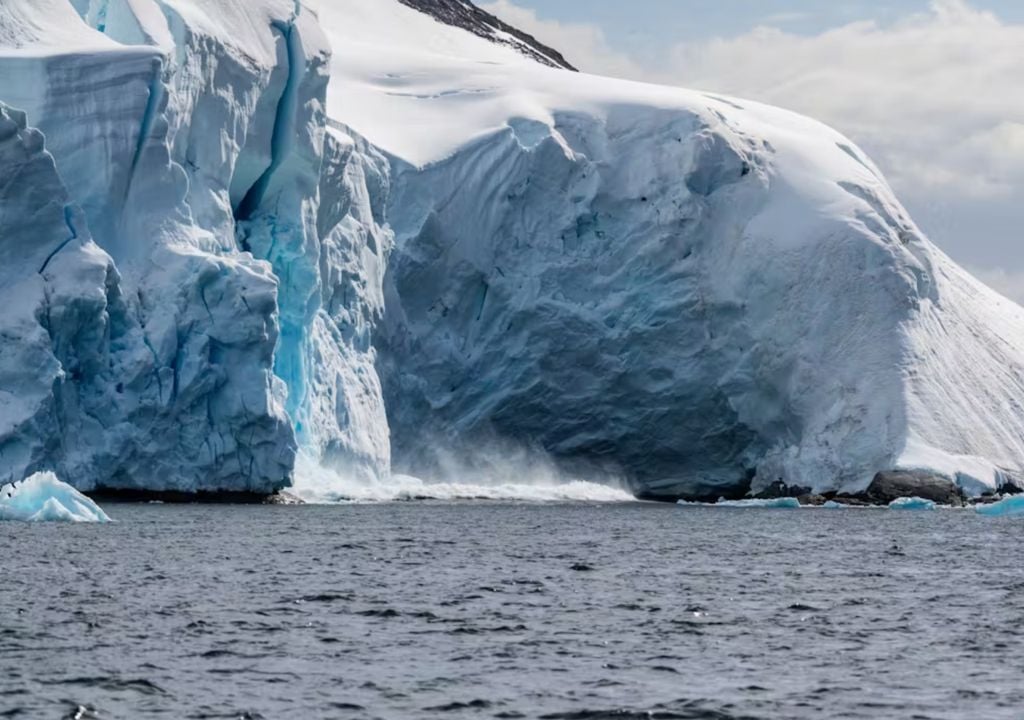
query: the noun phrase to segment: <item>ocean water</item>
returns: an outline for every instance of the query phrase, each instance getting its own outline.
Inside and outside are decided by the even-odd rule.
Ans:
[[[322,507],[108,505],[116,525],[0,525],[4,548],[0,586],[0,718],[528,718],[575,719],[614,718],[1020,718],[1024,704],[1024,570],[1018,555],[1024,520],[985,518],[968,511],[898,513],[885,510],[788,510],[682,507],[635,503],[410,502]]]

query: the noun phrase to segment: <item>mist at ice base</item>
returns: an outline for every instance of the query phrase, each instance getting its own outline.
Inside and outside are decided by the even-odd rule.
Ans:
[[[541,453],[522,449],[512,450],[506,449],[481,451],[470,460],[447,453],[438,453],[439,461],[429,479],[396,472],[380,478],[359,477],[343,470],[327,467],[308,452],[300,452],[296,465],[295,484],[289,491],[307,503],[319,504],[433,500],[442,501],[477,500],[533,502],[635,502],[634,496],[626,490],[621,479],[611,475],[583,478],[566,473]]]

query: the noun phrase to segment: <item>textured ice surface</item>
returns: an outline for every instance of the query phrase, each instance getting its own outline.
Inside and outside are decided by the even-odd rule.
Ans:
[[[892,510],[915,511],[928,511],[936,509],[936,505],[933,501],[916,497],[904,497],[892,501],[887,507]]]
[[[397,236],[385,287],[387,306],[378,340],[396,467],[429,474],[437,448],[469,455],[495,437],[537,444],[558,458],[622,472],[642,494],[712,498],[751,485],[755,491],[778,480],[816,490],[863,491],[879,470],[922,469],[950,478],[972,495],[997,486],[1024,468],[1024,311],[961,271],[921,234],[872,162],[845,137],[811,120],[778,109],[731,98],[549,70],[394,4],[342,1],[322,4],[320,13],[336,51],[328,109],[395,158],[388,216]]]
[[[24,114],[4,115],[0,144],[0,236],[4,252],[20,259],[4,266],[3,295],[17,342],[6,344],[0,370],[2,477],[19,478],[41,466],[53,466],[76,487],[138,487],[156,490],[233,490],[268,492],[290,484],[299,441],[362,477],[388,472],[388,432],[368,334],[382,307],[381,280],[391,236],[370,207],[387,189],[388,166],[374,150],[340,132],[329,137],[323,112],[328,48],[313,16],[298,3],[119,0],[112,1],[12,0],[0,7],[0,100],[21,107],[50,140],[44,153],[41,134],[27,128]]]
[[[0,521],[53,522],[110,522],[110,519],[98,505],[70,486],[60,481],[52,472],[41,472],[33,475],[16,485],[5,485],[0,488]]]
[[[1024,495],[1013,495],[993,504],[983,505],[978,505],[974,508],[978,514],[995,517],[1011,517],[1024,515]]]
[[[498,448],[525,447],[558,460],[562,477],[622,477],[635,492],[657,497],[711,499],[781,482],[818,490],[862,491],[878,471],[905,469],[942,475],[974,495],[1024,478],[1024,310],[982,286],[935,249],[909,218],[874,165],[844,137],[805,117],[741,100],[555,70],[393,0],[4,0],[0,8],[0,103],[0,126],[0,299],[5,305],[0,352],[0,477],[16,479],[49,467],[74,486],[268,492],[293,483],[299,449],[341,485],[375,486],[397,468],[436,483],[452,482],[446,458],[458,457],[468,481]]]

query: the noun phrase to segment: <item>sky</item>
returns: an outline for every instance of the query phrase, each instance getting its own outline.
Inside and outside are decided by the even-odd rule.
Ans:
[[[1002,293],[1024,304],[1024,0],[617,0],[478,0],[479,5],[554,46],[583,71],[725,93],[772,103],[814,116],[847,134],[873,157],[923,230],[947,253]]]

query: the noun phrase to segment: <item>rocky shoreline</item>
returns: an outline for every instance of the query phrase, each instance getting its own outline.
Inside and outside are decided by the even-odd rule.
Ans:
[[[907,498],[918,498],[932,502],[939,506],[962,507],[970,505],[989,504],[999,501],[1003,496],[1020,494],[1024,491],[1015,484],[1006,483],[994,492],[971,498],[955,483],[945,478],[928,473],[909,471],[879,472],[865,491],[857,493],[813,493],[810,489],[787,485],[781,482],[775,482],[763,491],[749,497],[753,499],[764,500],[795,497],[801,505],[818,506],[831,502],[843,505],[868,507],[887,506],[897,500]]]
[[[788,485],[780,481],[775,482],[759,493],[732,493],[718,498],[704,497],[697,498],[637,497],[638,500],[650,500],[660,502],[689,502],[713,505],[723,501],[730,502],[746,500],[762,501],[794,498],[803,506],[823,506],[830,503],[854,507],[885,507],[900,499],[917,498],[931,502],[938,506],[957,507],[993,504],[1006,497],[1024,493],[1016,484],[1008,483],[994,491],[977,497],[968,496],[962,489],[950,480],[932,474],[909,471],[879,472],[865,491],[857,493],[841,493],[835,492],[815,493],[809,488]],[[285,489],[272,494],[248,492],[200,492],[196,493],[131,489],[100,488],[86,494],[95,501],[118,502],[157,502],[173,504],[301,505],[306,503],[301,497]]]

